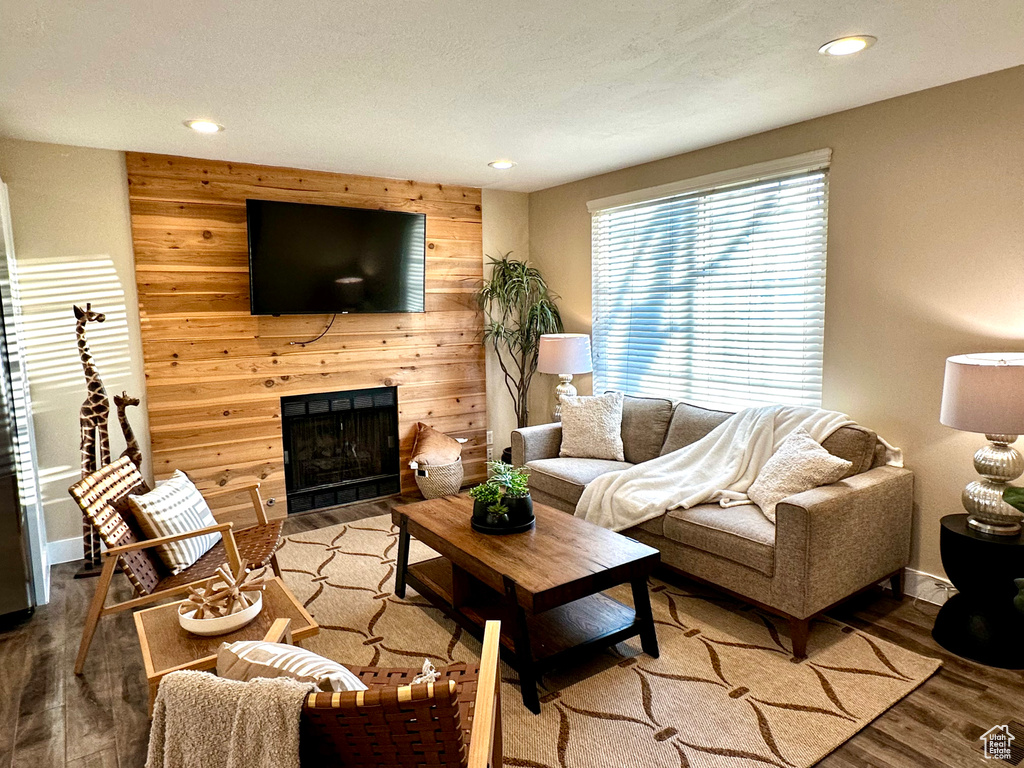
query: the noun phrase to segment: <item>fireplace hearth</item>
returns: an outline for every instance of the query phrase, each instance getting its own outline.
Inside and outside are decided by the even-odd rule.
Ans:
[[[286,397],[281,400],[285,474],[289,513],[303,512],[400,493],[397,387],[379,388]]]

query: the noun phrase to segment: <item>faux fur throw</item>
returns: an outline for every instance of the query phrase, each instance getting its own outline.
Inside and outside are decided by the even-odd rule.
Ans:
[[[306,695],[313,690],[313,685],[286,678],[258,679],[247,682],[228,681],[205,672],[184,671],[168,674],[161,682],[154,708],[146,768],[255,768],[260,765],[278,768],[299,768],[299,728],[302,704]]]
[[[619,531],[658,517],[675,508],[688,508],[703,503],[724,501],[728,505],[749,501],[744,495],[773,453],[795,429],[802,427],[819,443],[841,427],[855,423],[846,414],[807,407],[769,406],[743,410],[732,416],[700,440],[673,452],[623,470],[600,475],[587,486],[577,505],[575,514],[608,529]]]

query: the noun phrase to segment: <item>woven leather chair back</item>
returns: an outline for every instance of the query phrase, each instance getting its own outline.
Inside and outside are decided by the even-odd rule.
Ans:
[[[130,515],[127,495],[147,493],[149,489],[137,467],[125,456],[92,473],[70,487],[69,492],[108,548],[134,543],[141,540],[126,520]],[[153,549],[146,549],[123,554],[120,559],[124,570],[137,594],[141,596],[151,594],[161,580],[169,575]]]
[[[302,711],[301,749],[303,765],[325,765],[367,768],[395,768],[405,766],[444,766],[448,768],[466,768],[467,750],[457,686],[454,680],[440,680],[436,683],[381,687],[359,692],[310,694]]]

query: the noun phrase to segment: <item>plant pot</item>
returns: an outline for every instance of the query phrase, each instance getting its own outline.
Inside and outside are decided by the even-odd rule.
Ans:
[[[488,514],[487,509],[488,504],[479,500],[474,500],[472,516],[473,521],[480,522],[484,522],[486,519]]]
[[[502,502],[509,512],[498,517],[489,514],[486,503],[474,500],[474,504],[471,525],[474,530],[491,535],[502,535],[523,532],[529,530],[534,526],[535,518],[533,511],[532,498],[528,495],[524,497],[505,497]]]
[[[515,498],[507,497],[502,501],[508,509],[508,517],[511,525],[516,526],[532,521],[534,517],[532,497],[528,494],[526,496]]]

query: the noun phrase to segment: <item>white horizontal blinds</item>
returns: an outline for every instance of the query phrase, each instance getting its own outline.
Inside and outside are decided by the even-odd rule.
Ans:
[[[595,211],[593,217],[593,327],[595,391],[616,390],[634,394],[672,397],[712,408],[734,410],[753,405],[776,403],[820,406],[825,288],[827,210],[827,169],[817,169]]]

